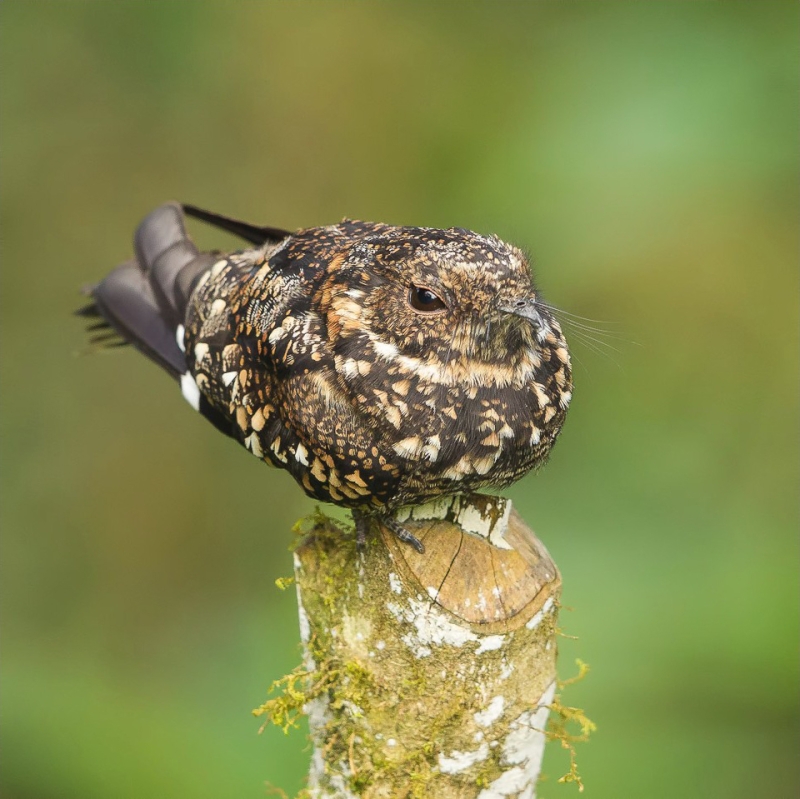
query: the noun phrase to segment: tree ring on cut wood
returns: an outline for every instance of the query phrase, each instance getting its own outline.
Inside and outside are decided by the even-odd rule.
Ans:
[[[478,634],[510,632],[521,627],[539,611],[549,597],[557,595],[561,580],[558,570],[547,551],[512,506],[510,500],[485,495],[471,494],[438,499],[425,505],[404,509],[397,513],[397,519],[426,546],[422,555],[381,526],[381,534],[398,569],[409,585],[411,592],[423,592],[435,603]]]

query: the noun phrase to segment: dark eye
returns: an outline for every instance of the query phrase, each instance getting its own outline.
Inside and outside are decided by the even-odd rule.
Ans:
[[[409,291],[408,300],[409,304],[416,311],[428,313],[435,312],[445,309],[446,306],[442,299],[429,289],[422,287],[415,286],[412,284]]]

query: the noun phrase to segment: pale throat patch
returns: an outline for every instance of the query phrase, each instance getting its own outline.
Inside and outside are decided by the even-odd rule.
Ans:
[[[535,379],[536,371],[541,364],[541,358],[535,350],[529,349],[518,364],[511,366],[470,361],[466,366],[453,357],[446,365],[435,359],[403,355],[394,344],[382,341],[370,333],[369,338],[371,347],[378,358],[388,363],[397,363],[406,371],[425,381],[437,384],[450,386],[459,385],[465,381],[474,386],[495,385],[499,387],[512,386],[522,387]]]

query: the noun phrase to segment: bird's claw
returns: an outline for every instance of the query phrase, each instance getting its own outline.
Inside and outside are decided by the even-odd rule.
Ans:
[[[403,526],[394,516],[388,515],[382,515],[377,517],[380,521],[388,530],[394,534],[397,539],[412,546],[418,553],[422,554],[425,552],[425,548],[421,541]],[[363,551],[366,544],[367,533],[369,528],[369,521],[371,517],[365,514],[353,511],[356,533],[356,546],[359,551]]]

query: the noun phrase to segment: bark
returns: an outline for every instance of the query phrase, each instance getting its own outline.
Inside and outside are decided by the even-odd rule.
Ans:
[[[467,798],[534,797],[545,741],[544,729],[556,684],[556,618],[561,579],[548,553],[508,501],[492,496],[450,497],[412,510],[403,523],[426,545],[422,555],[382,528],[362,552],[329,521],[321,517],[296,552],[295,563],[301,630],[309,688],[305,705],[314,747],[307,791],[314,799],[400,797]]]

